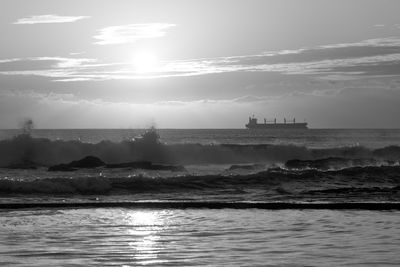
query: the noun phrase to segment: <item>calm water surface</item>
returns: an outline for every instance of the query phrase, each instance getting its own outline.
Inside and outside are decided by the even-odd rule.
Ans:
[[[389,265],[398,266],[400,262],[400,211],[313,211],[289,210],[279,211],[257,210],[143,210],[111,208],[109,209],[83,209],[2,211],[0,218],[0,265],[25,266],[180,266],[344,266],[362,265],[366,266]]]

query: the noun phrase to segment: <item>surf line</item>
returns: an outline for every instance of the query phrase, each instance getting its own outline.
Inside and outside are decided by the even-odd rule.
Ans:
[[[291,209],[308,210],[318,209],[333,210],[400,210],[400,203],[374,202],[351,202],[329,203],[302,203],[280,202],[223,202],[171,201],[166,201],[162,202],[156,201],[148,201],[144,202],[140,201],[136,201],[132,202],[77,202],[79,203],[57,202],[17,203],[0,203],[0,210],[31,209],[57,208],[60,209],[101,208],[122,208],[145,209],[254,209],[277,210]]]

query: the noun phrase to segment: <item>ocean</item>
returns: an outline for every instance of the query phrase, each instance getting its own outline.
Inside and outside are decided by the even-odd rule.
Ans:
[[[177,266],[300,266],[399,265],[400,219],[400,129],[316,129],[302,130],[190,129],[163,129],[146,131],[142,129],[76,129],[54,130],[35,129],[29,132],[18,130],[0,130],[0,265],[21,266]]]

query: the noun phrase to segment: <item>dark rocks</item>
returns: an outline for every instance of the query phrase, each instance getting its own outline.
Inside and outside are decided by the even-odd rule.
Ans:
[[[149,169],[152,167],[152,163],[149,161],[134,161],[136,162],[131,162],[112,164],[108,164],[107,163],[106,168],[124,168],[143,169]]]
[[[102,160],[96,157],[92,156],[88,156],[80,160],[74,161],[73,161],[67,164],[62,164],[56,165],[49,167],[48,171],[74,171],[80,168],[95,168],[100,167],[106,165]]]
[[[106,165],[102,160],[96,157],[92,156],[88,156],[78,161],[72,161],[72,162],[67,165],[69,165],[74,168],[94,168]]]
[[[186,171],[185,167],[178,165],[172,165],[154,164],[149,161],[139,161],[122,163],[112,164],[106,164],[100,159],[96,157],[92,156],[88,156],[78,161],[73,161],[67,164],[62,164],[56,165],[49,167],[48,171],[75,171],[81,168],[95,168],[104,166],[109,169],[120,168],[140,169],[149,170],[154,170],[177,171]]]
[[[61,171],[65,172],[72,171],[76,171],[77,169],[72,167],[68,164],[58,164],[60,165],[55,165],[48,168],[48,171]]]

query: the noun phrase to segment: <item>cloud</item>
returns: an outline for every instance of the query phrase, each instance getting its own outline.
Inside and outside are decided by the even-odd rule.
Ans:
[[[200,126],[204,128],[208,126],[209,118],[217,112],[227,113],[231,106],[236,104],[229,100],[216,100],[174,101],[159,103],[112,102],[99,99],[81,99],[72,94],[63,94],[51,92],[43,93],[32,91],[9,90],[5,92],[0,91],[0,127],[7,128],[13,128],[16,122],[27,116],[32,117],[39,127],[48,128],[93,128],[97,127],[108,128],[119,128],[123,127],[138,128],[146,127],[156,120],[165,123],[158,126],[163,127],[169,127],[182,128],[185,122],[187,122],[186,127],[190,127],[195,128]],[[237,105],[236,111],[241,114],[242,105]],[[7,114],[7,117],[2,118],[2,114]],[[200,109],[208,114],[199,112]],[[243,112],[244,115],[249,112]]]
[[[240,103],[244,103],[249,102],[249,103],[258,102],[266,102],[272,99],[271,98],[271,97],[258,96],[252,95],[248,95],[244,96],[238,97],[232,100],[232,101]]]
[[[9,90],[5,89],[7,90],[1,90],[0,92],[0,96],[3,97],[20,97],[36,99],[42,100],[63,101],[74,101],[74,97],[75,98],[73,94],[48,92],[49,93],[43,93],[37,92],[33,90]]]
[[[105,80],[102,68],[113,66],[113,63],[106,64],[104,63],[99,63],[97,59],[83,58],[50,57],[32,57],[30,58],[8,59],[0,60],[0,74],[5,75],[38,76],[51,78],[55,81],[62,80],[74,81],[97,80]],[[4,64],[8,64],[4,68]],[[10,64],[14,64],[14,66],[8,65]],[[7,66],[9,70],[6,70]],[[110,69],[109,72],[113,72]]]
[[[19,19],[15,22],[12,24],[36,24],[55,23],[64,23],[73,22],[84,19],[91,18],[88,16],[61,16],[53,14],[49,15],[38,15],[25,18],[21,18]]]
[[[60,68],[66,68],[79,67],[83,67],[88,66],[84,64],[87,63],[93,63],[98,61],[94,59],[82,58],[74,58],[56,57],[37,57],[33,58],[30,58],[30,60],[45,61],[56,62],[55,66],[53,67]]]
[[[102,45],[117,44],[132,43],[137,41],[141,39],[154,38],[162,37],[166,35],[166,30],[175,26],[175,24],[163,23],[146,23],[142,24],[132,24],[108,27],[98,30],[99,34],[93,37],[98,40],[95,44]]]
[[[302,92],[296,92],[289,94],[285,94],[274,96],[262,96],[246,95],[233,98],[212,99],[210,98],[190,100],[182,101],[184,100],[168,100],[144,103],[120,102],[109,101],[101,99],[79,99],[76,95],[69,93],[57,93],[52,91],[44,93],[28,89],[29,90],[0,90],[0,97],[28,98],[33,99],[41,103],[52,102],[56,102],[59,104],[84,104],[102,107],[106,106],[121,107],[143,106],[152,107],[161,107],[165,106],[172,107],[179,107],[188,106],[193,107],[227,105],[234,105],[236,106],[244,104],[265,103],[279,100],[297,95],[317,95],[313,92],[309,94]],[[324,95],[322,92],[320,95]]]
[[[29,70],[0,70],[0,74],[7,75],[30,75],[54,78],[53,80],[66,82],[71,81],[88,81],[146,79],[176,77],[194,76],[210,74],[241,72],[273,72],[291,75],[312,75],[324,77],[336,77],[335,80],[342,80],[351,78],[356,76],[377,74],[384,75],[384,69],[379,70],[379,66],[388,65],[393,66],[390,75],[399,74],[395,67],[400,65],[400,53],[378,56],[325,60],[305,62],[268,64],[268,63],[250,65],[248,64],[241,64],[241,59],[238,59],[230,64],[226,64],[225,60],[218,59],[200,60],[177,61],[169,62],[148,74],[137,73],[130,63],[101,63],[94,59],[80,58],[82,59],[73,58],[43,57],[27,59],[30,61],[36,61],[47,62],[48,68],[35,69]]]
[[[103,62],[99,60],[88,58],[68,57],[40,57],[20,59],[0,59],[0,75],[30,75],[48,77],[53,81],[67,82],[117,80],[146,79],[197,76],[202,75],[241,72],[266,72],[290,75],[308,75],[317,78],[337,81],[376,76],[389,76],[400,75],[400,39],[391,38],[365,40],[357,43],[335,44],[310,48],[302,48],[295,50],[286,50],[247,55],[168,61],[161,61],[151,72],[145,73],[137,72],[131,62]],[[132,40],[136,38],[149,38],[158,34],[152,33],[140,34],[125,36],[125,41]],[[114,43],[110,39],[106,42]]]
[[[5,63],[15,62],[21,60],[20,58],[12,58],[10,59],[0,59],[0,64]]]
[[[306,96],[313,95],[311,96],[319,95],[324,96],[329,94],[324,94],[324,92],[320,93],[316,91],[314,92],[308,93],[297,91],[295,91],[289,94],[284,94],[272,96],[267,96],[245,95],[233,98],[215,99],[201,99],[185,101],[172,100],[168,101],[159,101],[151,104],[158,105],[181,106],[191,106],[198,105],[196,106],[205,105],[232,105],[239,106],[237,105],[260,104],[264,104],[278,101],[282,99],[292,97],[296,95],[308,95]]]
[[[382,46],[389,47],[395,47],[400,46],[400,39],[396,37],[386,37],[384,38],[377,38],[364,40],[360,42],[347,43],[335,44],[321,46],[317,47],[322,49],[333,48],[356,47],[363,47],[367,46],[372,47],[384,47]]]
[[[32,90],[0,90],[0,128],[13,128],[21,118],[32,117],[39,128],[119,128],[124,127],[137,128],[144,127],[155,121],[160,128],[199,128],[222,127],[234,128],[243,127],[249,115],[254,114],[259,118],[273,119],[275,117],[279,119],[295,117],[300,120],[306,118],[313,128],[320,127],[399,127],[399,123],[396,119],[399,109],[400,90],[394,90],[381,80],[372,79],[368,82],[356,81],[340,85],[335,90],[329,89],[306,92],[300,91],[271,96],[259,94],[238,96],[234,98],[225,97],[219,99],[203,97],[185,100],[179,99],[169,101],[140,103],[128,99],[116,100],[81,98],[80,94],[66,93],[61,93],[56,90],[40,92]]]
[[[69,55],[74,56],[85,54],[85,52],[70,52]]]

